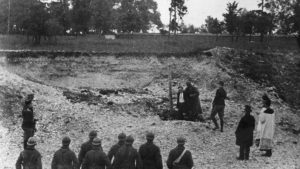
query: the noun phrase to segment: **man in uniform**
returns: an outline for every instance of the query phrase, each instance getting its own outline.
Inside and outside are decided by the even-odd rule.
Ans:
[[[90,132],[89,135],[89,141],[86,142],[81,145],[81,148],[78,156],[79,164],[79,168],[80,168],[82,163],[85,156],[88,151],[92,150],[93,146],[92,144],[93,140],[93,139],[97,137],[97,131],[94,131],[94,130]],[[103,148],[101,147],[100,147],[101,149]]]
[[[34,96],[33,94],[29,94],[26,98],[25,100],[25,104],[22,111],[22,116],[23,120],[22,124],[22,128],[24,132],[24,140],[23,145],[24,143],[24,149],[26,146],[26,144],[29,138],[34,136],[34,132],[36,131],[35,124],[37,120],[34,119],[34,116],[32,102],[34,98]]]
[[[146,135],[147,143],[146,143],[140,146],[139,153],[140,154],[143,165],[143,169],[162,169],[163,167],[162,163],[162,159],[160,151],[160,148],[153,143],[154,137],[155,137],[153,133],[147,133]]]
[[[111,164],[108,157],[107,156],[103,151],[101,145],[101,140],[98,138],[94,138],[92,144],[93,146],[92,150],[88,151],[86,154],[82,164],[82,169],[105,169],[105,167],[108,169],[112,168],[111,167]]]
[[[127,136],[126,139],[125,146],[122,146],[117,153],[113,164],[113,169],[142,169],[142,164],[140,156],[138,152],[135,148],[132,147],[133,141],[134,143],[134,138],[131,136]]]
[[[223,87],[225,82],[221,81],[218,83],[219,87],[216,92],[216,94],[212,104],[212,107],[211,118],[215,126],[216,127],[212,130],[216,130],[219,129],[219,126],[215,117],[218,113],[219,119],[220,117],[221,132],[223,132],[224,120],[223,121],[224,115],[225,103],[225,99],[228,99],[227,94]]]
[[[23,166],[23,169],[42,169],[42,167],[41,158],[42,158],[40,153],[35,149],[36,141],[33,137],[30,137],[28,140],[26,148],[20,154],[17,160],[16,165],[16,169],[21,169]]]
[[[203,117],[202,116],[202,109],[200,103],[199,97],[199,93],[198,89],[194,86],[193,86],[191,82],[187,82],[186,84],[187,86],[185,90],[184,91],[184,99],[186,107],[186,110],[188,114],[189,120],[193,121],[197,120],[204,121]]]
[[[185,138],[181,137],[179,137],[178,139],[177,137],[177,142],[178,146],[172,150],[170,152],[167,161],[167,165],[169,169],[191,169],[193,166],[194,165],[192,156],[191,152],[184,147],[185,142],[186,142]]]
[[[111,161],[113,157],[115,158],[116,153],[117,153],[121,146],[122,147],[124,144],[125,146],[126,134],[122,133],[121,132],[118,136],[118,141],[119,139],[118,143],[112,146],[108,153],[108,157],[110,160]]]
[[[78,162],[77,158],[75,154],[72,150],[69,149],[69,146],[71,141],[69,137],[64,137],[62,141],[62,148],[55,152],[52,162],[51,167],[51,169],[78,169]]]

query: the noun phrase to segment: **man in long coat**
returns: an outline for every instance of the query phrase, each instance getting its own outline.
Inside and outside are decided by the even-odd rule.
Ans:
[[[79,163],[79,167],[81,167],[81,165],[85,156],[88,151],[92,150],[93,146],[92,141],[93,143],[93,139],[97,137],[97,132],[93,130],[93,132],[92,130],[89,134],[89,141],[86,142],[81,145],[81,147],[78,157]]]
[[[23,169],[42,169],[42,164],[41,159],[42,157],[40,153],[35,149],[36,141],[33,137],[31,137],[28,139],[27,146],[20,154],[16,163],[16,169],[21,169],[23,166]]]
[[[241,119],[238,125],[236,132],[235,131],[236,137],[236,144],[240,146],[240,153],[238,159],[239,160],[249,160],[250,147],[253,145],[253,132],[255,128],[255,118],[250,114],[251,112],[252,111],[250,106],[246,104],[245,109],[245,114]]]
[[[153,133],[147,133],[146,135],[147,143],[146,143],[140,146],[139,153],[141,157],[141,159],[143,163],[143,169],[162,169],[163,167],[162,163],[162,159],[160,151],[160,148],[153,143],[154,137],[155,137]]]
[[[199,97],[199,93],[198,89],[194,86],[193,86],[191,82],[187,82],[186,84],[187,86],[185,90],[184,91],[184,98],[186,110],[189,118],[189,120],[193,121],[198,120],[204,120],[202,117],[202,109],[200,103]]]
[[[126,135],[125,133],[120,133],[118,136],[118,141],[119,139],[118,143],[112,146],[108,153],[108,157],[110,161],[114,158],[115,158],[116,153],[117,153],[120,148],[121,147],[125,145]]]
[[[273,109],[271,107],[270,109],[271,101],[267,95],[265,95],[262,97],[263,101],[263,107],[259,115],[259,118],[257,128],[257,138],[259,141],[259,150],[267,152],[262,156],[271,157],[272,155],[272,151],[273,139],[275,131],[275,114]]]
[[[136,149],[132,147],[133,141],[134,143],[134,138],[131,136],[127,136],[125,146],[122,146],[117,153],[115,159],[113,163],[113,169],[142,169],[142,164],[140,156],[137,150]]]
[[[98,138],[94,138],[92,143],[93,145],[93,149],[87,152],[83,161],[82,165],[82,169],[109,169],[111,168],[111,164],[108,157],[106,155],[103,151],[101,145],[101,140]]]
[[[78,160],[75,154],[72,150],[69,149],[69,146],[71,141],[69,137],[64,137],[62,141],[62,147],[57,151],[55,153],[53,157],[51,165],[51,169],[78,169]]]
[[[186,139],[182,137],[178,137],[180,138],[177,138],[177,142],[178,146],[170,151],[167,161],[167,167],[170,169],[192,169],[193,165],[194,165],[192,155],[190,151],[186,149],[184,145],[186,141]]]

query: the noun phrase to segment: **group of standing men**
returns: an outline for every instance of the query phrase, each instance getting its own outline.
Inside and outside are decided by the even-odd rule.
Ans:
[[[51,165],[51,169],[117,169],[163,169],[162,159],[159,147],[153,143],[155,135],[152,133],[147,133],[146,136],[147,142],[140,146],[139,150],[135,149],[132,145],[135,139],[131,136],[127,136],[123,133],[118,135],[119,142],[112,146],[107,155],[104,152],[101,145],[101,139],[98,138],[96,130],[89,133],[89,140],[81,145],[81,148],[77,159],[75,154],[69,147],[71,140],[68,136],[62,139],[62,147],[56,151],[53,157]],[[168,157],[167,163],[168,169],[191,169],[193,166],[193,160],[191,152],[184,147],[186,140],[182,137],[177,137],[177,147],[171,150]],[[33,137],[30,137],[27,142],[26,148],[21,152],[16,164],[16,169],[21,169],[22,165],[24,169],[42,169],[41,154],[35,149],[36,141]]]

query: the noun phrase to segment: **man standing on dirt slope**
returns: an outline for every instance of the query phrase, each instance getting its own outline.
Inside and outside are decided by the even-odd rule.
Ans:
[[[188,119],[191,121],[200,120],[200,121],[204,121],[203,117],[202,116],[202,109],[200,103],[199,97],[199,93],[198,89],[194,86],[193,86],[191,82],[187,82],[186,84],[187,86],[185,90],[184,91],[184,99],[186,106],[186,110],[188,115]]]
[[[122,146],[117,153],[114,160],[113,165],[113,169],[142,169],[142,164],[140,156],[137,150],[136,149],[132,147],[133,141],[134,143],[134,138],[131,136],[127,136],[125,146]]]
[[[98,138],[94,138],[92,143],[93,145],[93,149],[86,153],[86,155],[83,161],[82,168],[83,169],[105,169],[106,166],[106,169],[111,169],[111,164],[108,157],[106,155],[103,151],[101,145],[101,140]]]
[[[40,153],[35,149],[36,141],[33,137],[31,137],[28,139],[27,146],[24,151],[21,152],[16,163],[16,169],[21,169],[23,166],[23,169],[42,169],[42,165],[41,160],[42,157]]]
[[[78,169],[78,162],[77,158],[75,154],[72,150],[69,149],[69,146],[71,141],[69,137],[64,137],[62,140],[62,148],[55,152],[51,165],[51,169]]]
[[[120,133],[118,136],[118,141],[119,139],[118,143],[112,146],[108,153],[108,157],[111,162],[112,159],[113,157],[114,159],[116,154],[120,148],[121,147],[125,145],[126,135],[125,133]]]
[[[167,161],[167,165],[169,169],[191,169],[193,166],[194,165],[192,155],[190,151],[186,149],[184,145],[186,141],[187,140],[183,137],[179,137],[178,139],[177,137],[177,142],[178,146],[170,151]]]
[[[22,111],[22,116],[23,120],[22,124],[22,128],[24,132],[24,149],[26,146],[26,144],[29,138],[34,136],[34,132],[36,131],[36,127],[35,127],[37,119],[36,121],[34,118],[34,116],[32,102],[34,98],[34,94],[30,94],[26,97],[25,102],[25,104]]]
[[[179,116],[175,118],[179,120],[184,120],[185,109],[186,105],[185,107],[184,96],[184,91],[182,86],[180,86],[178,87],[177,100],[177,105],[176,105],[178,109],[178,115],[176,116]]]
[[[221,81],[218,83],[219,87],[216,92],[216,94],[212,104],[212,107],[211,118],[215,126],[216,127],[212,130],[216,130],[219,129],[219,126],[215,117],[218,114],[220,121],[221,128],[221,132],[223,132],[224,122],[224,115],[225,103],[225,99],[228,99],[227,94],[223,87],[224,87],[224,83],[225,82]]]
[[[97,137],[97,131],[94,131],[94,130],[90,132],[89,135],[89,141],[86,142],[81,145],[81,148],[78,156],[79,164],[79,168],[80,168],[82,163],[85,156],[88,151],[92,150],[93,146],[92,141],[93,143],[93,139]],[[100,147],[102,150],[101,144]]]
[[[160,148],[153,143],[154,137],[155,137],[153,133],[147,133],[146,135],[147,143],[146,143],[140,146],[139,153],[141,157],[141,159],[143,163],[143,169],[162,169],[163,167],[162,163],[162,159],[160,151]]]

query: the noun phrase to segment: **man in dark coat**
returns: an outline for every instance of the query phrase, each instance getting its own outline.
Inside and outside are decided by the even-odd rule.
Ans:
[[[51,169],[78,169],[78,162],[77,158],[75,154],[72,150],[69,149],[69,146],[71,141],[69,137],[64,137],[62,141],[62,148],[55,152],[55,153],[53,157],[51,165]]]
[[[147,143],[146,143],[140,146],[139,153],[140,154],[143,165],[143,169],[162,169],[163,167],[162,163],[162,159],[160,151],[160,148],[153,143],[154,137],[155,137],[153,133],[147,133],[146,135]]]
[[[93,149],[86,153],[84,160],[83,159],[82,169],[109,169],[111,168],[111,164],[108,157],[106,155],[103,151],[101,145],[101,140],[98,138],[94,138],[93,143],[92,141],[93,147]]]
[[[89,141],[86,142],[81,145],[81,147],[78,157],[79,163],[79,167],[81,167],[81,165],[85,156],[88,151],[92,150],[93,146],[92,144],[93,140],[93,139],[97,137],[97,132],[95,131],[91,131],[89,134]]]
[[[177,142],[178,146],[170,151],[167,161],[167,167],[170,169],[191,169],[193,166],[194,165],[192,156],[191,152],[184,147],[184,145],[186,141],[186,139],[182,137],[178,137],[180,138],[177,138]]]
[[[218,114],[220,121],[221,128],[221,132],[223,132],[224,122],[224,115],[225,103],[225,99],[228,99],[227,94],[223,87],[224,87],[224,82],[221,81],[218,83],[219,87],[216,92],[216,94],[212,104],[212,107],[211,118],[215,126],[216,127],[212,130],[216,130],[219,129],[219,126],[215,117]]]
[[[241,160],[249,160],[250,147],[253,145],[253,133],[255,126],[255,118],[250,114],[251,112],[252,111],[250,106],[246,104],[245,109],[245,114],[241,119],[238,125],[236,132],[235,131],[236,137],[236,144],[240,146],[240,153],[238,158],[236,159]]]
[[[118,143],[112,146],[108,153],[108,157],[111,162],[112,159],[113,157],[114,159],[116,154],[120,148],[121,147],[125,145],[126,135],[125,133],[120,133],[118,136],[118,141],[119,139]]]
[[[140,156],[138,152],[135,148],[132,147],[133,141],[134,143],[134,138],[131,136],[127,136],[125,146],[122,146],[117,153],[114,160],[113,164],[113,169],[142,169],[142,164]]]
[[[194,86],[193,86],[191,82],[187,82],[186,84],[187,86],[185,90],[184,91],[184,99],[186,107],[186,110],[188,114],[189,118],[189,120],[193,121],[198,120],[204,121],[202,120],[204,120],[202,116],[202,109],[200,103],[199,97],[199,93],[198,89]]]
[[[185,119],[184,118],[184,114],[186,113],[185,110],[184,92],[183,88],[184,87],[180,86],[178,88],[177,98],[177,102],[176,106],[178,110],[178,116],[177,114],[178,118],[177,116],[176,119],[181,120]]]
[[[21,152],[16,163],[16,169],[22,169],[20,168],[27,169],[42,169],[42,165],[41,160],[42,156],[41,155],[35,148],[36,142],[34,138],[32,137],[31,137],[28,139],[27,146],[24,151]]]
[[[36,131],[35,125],[36,121],[34,118],[34,116],[32,102],[34,98],[34,96],[33,94],[29,94],[25,100],[25,104],[22,111],[22,116],[23,120],[22,124],[22,128],[24,132],[24,139],[23,143],[24,145],[24,149],[26,146],[26,144],[29,138],[34,136],[34,132]]]

